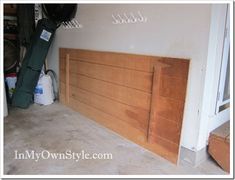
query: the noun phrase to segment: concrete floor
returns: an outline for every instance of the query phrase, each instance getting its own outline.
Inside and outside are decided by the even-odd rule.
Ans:
[[[95,122],[68,108],[58,103],[52,105],[46,106],[32,105],[29,109],[25,110],[14,108],[10,109],[8,117],[4,119],[4,174],[17,175],[21,174],[28,175],[41,175],[45,174],[56,175],[60,174],[67,175],[97,174],[120,175],[148,174],[161,175],[184,174],[227,174],[210,159],[205,162],[196,168],[181,165],[177,166],[139,146],[121,137],[115,133],[103,127]],[[38,152],[45,150],[52,152],[64,152],[68,150],[75,152],[80,152],[83,150],[90,153],[94,152],[99,153],[107,152],[112,154],[113,160],[81,160],[77,162],[73,160],[41,160],[35,163],[35,160],[24,160],[14,159],[16,149],[19,152],[24,152],[27,150],[34,150]]]

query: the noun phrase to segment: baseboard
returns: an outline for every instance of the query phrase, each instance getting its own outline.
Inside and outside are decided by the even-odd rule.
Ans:
[[[204,148],[198,151],[193,151],[184,147],[181,147],[180,152],[179,161],[179,165],[186,165],[196,167],[203,162],[209,158],[209,153],[208,155],[207,147]]]

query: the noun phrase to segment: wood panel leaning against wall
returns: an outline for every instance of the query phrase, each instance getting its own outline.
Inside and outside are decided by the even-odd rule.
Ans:
[[[131,54],[73,49],[60,48],[60,101],[64,104],[98,122],[125,137],[174,163],[177,163],[185,99],[189,65],[189,60],[173,58],[148,56]]]

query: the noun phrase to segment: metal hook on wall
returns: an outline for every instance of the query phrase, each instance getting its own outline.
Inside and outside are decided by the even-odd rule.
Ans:
[[[130,18],[131,23],[133,23],[137,22],[137,20],[132,12],[130,14],[131,20]]]
[[[147,20],[147,18],[142,16],[143,15],[139,12],[141,11],[138,11],[139,18],[137,19],[141,22],[146,22]]]
[[[125,18],[125,23],[130,23],[131,21],[129,17],[128,17],[126,13],[123,14],[123,15]]]
[[[128,14],[126,13],[121,14],[123,15],[118,14],[116,15],[112,14],[112,19],[113,19],[112,23],[115,24],[121,24],[136,23],[145,23],[147,20],[147,18],[142,15],[140,11],[139,10],[136,14],[136,15],[132,12]]]
[[[114,21],[111,22],[114,24],[119,24],[120,23],[118,19],[112,14],[112,17]]]
[[[70,21],[66,21],[62,23],[62,27],[65,29],[79,29],[83,27],[84,26],[77,21],[79,20],[74,19]]]
[[[117,16],[119,19],[120,24],[121,23],[125,23],[125,21],[121,16],[119,13]]]

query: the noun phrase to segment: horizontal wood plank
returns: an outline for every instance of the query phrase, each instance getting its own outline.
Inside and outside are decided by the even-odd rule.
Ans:
[[[149,113],[148,111],[138,108],[119,103],[119,102],[106,98],[107,97],[97,95],[73,86],[70,86],[70,96],[73,97],[69,99],[75,99],[79,101],[92,106],[99,110],[116,117],[126,122],[136,128],[146,133],[147,125],[148,125]]]
[[[159,96],[157,98],[158,103],[156,105],[156,115],[163,118],[176,123],[182,123],[183,113],[184,106],[184,102],[182,101],[175,100],[170,98]]]
[[[72,61],[71,59],[70,66],[70,72],[79,74],[83,75],[100,80],[101,80],[113,83],[119,85],[136,89],[141,90],[145,92],[151,92],[151,85],[152,73],[141,72],[132,70],[124,69],[113,67],[95,64],[86,63],[78,61]]]
[[[151,127],[153,129],[150,134],[151,135],[158,134],[156,135],[162,138],[167,140],[176,144],[178,144],[180,140],[180,132],[181,128],[179,124],[172,121],[168,121],[168,120],[163,118],[159,116],[156,116],[156,120],[152,122]]]
[[[170,98],[182,101],[184,101],[186,93],[186,91],[187,79],[174,78],[169,76],[162,76],[160,77],[159,86],[159,96],[167,97]]]
[[[128,105],[136,107],[149,111],[150,109],[150,102],[151,94],[145,92],[130,88],[118,85],[108,82],[102,81],[92,78],[77,74],[73,73],[70,73],[70,84],[74,86],[88,91],[96,94],[101,95],[114,100],[125,104]]]
[[[164,148],[169,152],[173,153],[174,155],[175,153],[175,158],[178,156],[176,156],[179,150],[179,144],[177,144],[167,140],[167,139],[161,137],[156,135],[156,134],[151,135],[154,137],[152,139],[154,140],[149,144],[156,144],[163,147]]]
[[[181,60],[174,58],[162,58],[162,59],[158,61],[158,63],[162,63],[168,66],[162,68],[161,73],[161,75],[169,76],[175,78],[187,79],[188,75],[189,64],[189,60],[179,59]]]
[[[152,61],[153,61],[160,58],[152,56],[148,56],[131,54],[122,53],[106,52],[85,50],[77,49],[61,49],[61,58],[65,58],[65,53],[69,53],[72,60],[81,60],[87,62],[112,66],[142,71],[151,72],[152,72]]]

